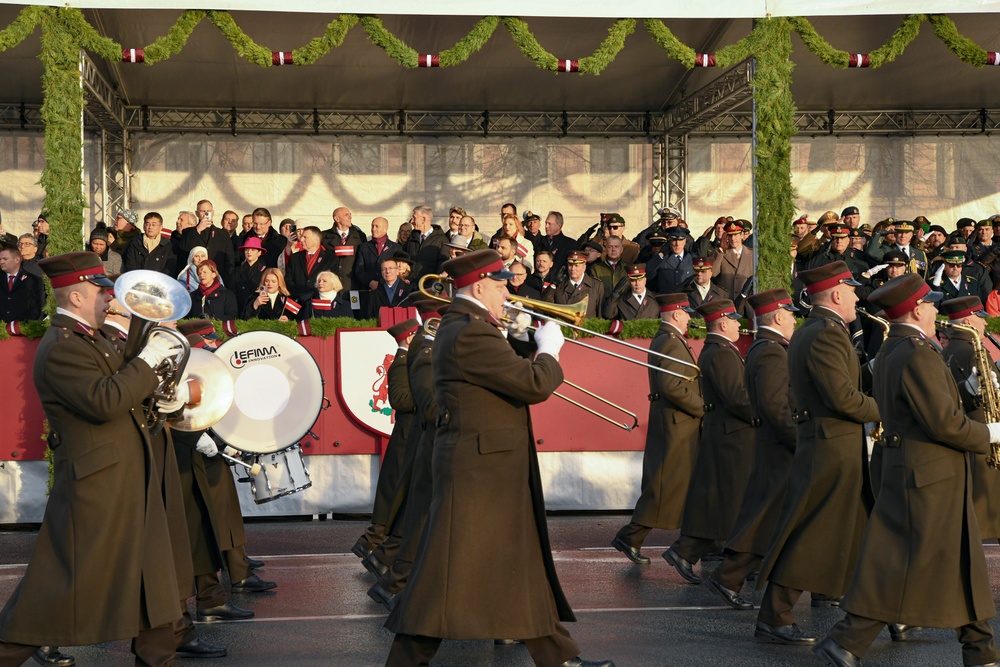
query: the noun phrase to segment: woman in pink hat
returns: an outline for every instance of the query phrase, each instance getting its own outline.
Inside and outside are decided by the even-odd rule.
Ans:
[[[241,312],[246,308],[255,297],[258,287],[261,283],[264,271],[267,267],[262,258],[266,251],[262,244],[261,239],[256,236],[249,236],[238,249],[244,255],[244,260],[234,272],[232,288],[235,294],[238,306]]]

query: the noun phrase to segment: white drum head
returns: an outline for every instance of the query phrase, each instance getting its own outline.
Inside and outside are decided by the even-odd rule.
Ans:
[[[215,353],[224,363],[234,380],[234,407],[212,428],[224,441],[241,451],[263,454],[279,451],[297,443],[308,433],[318,417],[323,403],[323,381],[318,365],[309,352],[295,340],[277,332],[257,331],[238,335],[222,344]]]

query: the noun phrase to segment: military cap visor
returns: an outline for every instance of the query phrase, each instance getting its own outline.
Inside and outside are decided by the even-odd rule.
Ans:
[[[735,309],[733,302],[728,299],[720,299],[704,303],[695,308],[695,312],[702,316],[706,324],[724,318],[739,320],[739,315]]]
[[[753,310],[755,316],[760,316],[781,309],[796,313],[798,309],[794,306],[788,292],[782,288],[778,288],[758,293],[747,297],[747,301]]]
[[[833,288],[840,284],[844,284],[856,287],[862,286],[852,276],[845,262],[838,261],[800,272],[798,276],[806,286],[807,293],[811,295]]]
[[[394,339],[397,343],[401,343],[408,337],[416,332],[419,326],[418,319],[411,318],[403,322],[398,323],[388,328],[387,331]]]
[[[100,287],[111,289],[115,285],[108,277],[99,256],[92,252],[84,251],[63,254],[39,260],[38,265],[50,279],[53,288],[60,288],[84,282],[89,282]]]
[[[932,291],[927,283],[918,274],[906,274],[888,282],[873,292],[869,297],[869,301],[882,309],[889,319],[897,319],[911,312],[919,305],[923,303],[933,303],[941,300],[944,294],[940,292]]]
[[[947,264],[958,265],[964,264],[966,259],[966,253],[961,250],[949,250],[942,253],[940,256],[943,262]]]
[[[983,309],[983,305],[979,298],[975,296],[967,296],[950,299],[942,302],[940,306],[940,311],[947,315],[950,321],[960,320],[973,315],[986,319],[989,314]]]
[[[696,315],[696,311],[690,307],[689,300],[687,294],[681,293],[669,293],[667,294],[658,294],[655,298],[659,306],[660,313],[672,312],[678,310],[682,310],[687,313]]]

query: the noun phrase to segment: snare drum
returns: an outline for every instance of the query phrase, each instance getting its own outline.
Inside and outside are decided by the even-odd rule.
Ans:
[[[313,485],[301,449],[298,444],[278,452],[255,456],[256,462],[260,464],[261,470],[250,481],[256,504],[262,504],[305,490]]]
[[[319,416],[323,402],[323,379],[318,365],[307,349],[294,339],[276,332],[255,331],[238,335],[219,346],[214,355],[222,360],[234,380],[234,396],[232,409],[211,429],[225,442],[242,451],[255,454],[281,452],[300,441],[310,430]]]

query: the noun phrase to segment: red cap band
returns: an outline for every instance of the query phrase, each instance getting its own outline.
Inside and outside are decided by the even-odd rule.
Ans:
[[[453,281],[456,288],[462,288],[473,284],[487,277],[490,273],[502,270],[503,266],[502,260],[498,260],[472,273],[453,278]]]
[[[680,303],[661,305],[659,309],[660,313],[670,312],[684,308],[687,304],[680,302]]]
[[[806,287],[807,293],[811,295],[831,288],[844,281],[852,279],[852,276],[850,272],[845,272],[813,284]]]
[[[885,308],[884,310],[887,317],[893,319],[900,317],[912,311],[917,306],[919,301],[931,291],[927,284],[923,284],[919,290],[908,298],[895,306]]]
[[[787,298],[771,303],[759,306],[758,308],[754,309],[754,315],[757,316],[766,314],[777,310],[784,305],[791,305],[792,303],[791,299]]]
[[[951,321],[963,319],[972,315],[983,309],[982,306],[978,308],[971,308],[956,312],[948,314],[949,320]]]
[[[724,309],[711,314],[705,315],[703,319],[707,323],[714,321],[728,315],[736,312],[734,307],[728,307]]]
[[[406,338],[413,334],[417,331],[418,325],[413,325],[413,326],[401,332],[395,337],[395,342],[399,343],[403,342]]]
[[[89,267],[85,269],[51,278],[51,283],[53,288],[59,288],[77,284],[81,282],[88,281],[93,278],[106,277],[104,268]]]

